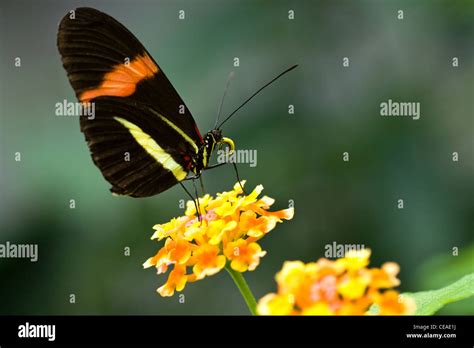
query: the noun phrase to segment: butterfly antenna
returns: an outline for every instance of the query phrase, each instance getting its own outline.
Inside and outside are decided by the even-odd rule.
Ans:
[[[218,107],[217,117],[215,123],[214,128],[215,130],[219,121],[223,106],[226,95],[230,85],[231,79],[233,78],[234,74],[234,72],[230,72],[229,76],[228,76],[226,84],[223,95],[221,99],[220,103]]]
[[[216,129],[220,129],[225,122],[226,122],[236,113],[252,99],[264,89],[270,85],[284,75],[297,67],[299,65],[294,65],[284,71],[267,83],[255,92],[248,98],[236,109],[224,119],[224,120]]]

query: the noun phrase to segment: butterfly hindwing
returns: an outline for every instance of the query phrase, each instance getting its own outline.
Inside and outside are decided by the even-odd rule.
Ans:
[[[96,100],[95,119],[81,118],[81,129],[85,136],[94,162],[99,168],[104,176],[112,185],[112,192],[135,197],[143,197],[157,194],[167,189],[185,178],[190,165],[191,158],[186,154],[186,149],[182,143],[175,145],[173,130],[153,111],[147,107],[140,106],[132,103],[127,98],[101,97]]]
[[[134,35],[115,19],[97,10],[89,8],[77,8],[73,14],[66,15],[59,24],[58,39],[58,47],[71,84],[79,100],[83,102],[93,102],[95,107],[95,119],[81,118],[81,129],[85,134],[94,162],[100,169],[107,180],[113,185],[112,189],[115,193],[141,197],[156,194],[172,186],[184,178],[182,171],[187,172],[191,167],[191,160],[196,154],[203,141],[193,118],[182,100],[161,69]],[[128,152],[131,158],[127,163],[124,159]],[[173,160],[166,164],[167,158]]]

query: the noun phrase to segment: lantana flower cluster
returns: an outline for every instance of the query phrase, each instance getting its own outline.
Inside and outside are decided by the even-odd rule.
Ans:
[[[259,264],[260,260],[266,253],[257,242],[275,227],[277,223],[294,218],[294,208],[290,208],[272,212],[268,210],[274,202],[272,198],[265,196],[258,198],[263,189],[263,185],[259,185],[248,195],[243,194],[241,186],[238,182],[231,191],[218,193],[215,199],[208,194],[199,199],[198,209],[201,214],[200,219],[196,214],[196,206],[193,201],[188,201],[184,216],[174,218],[165,224],[158,224],[153,227],[155,231],[151,239],[159,241],[165,240],[164,246],[160,249],[156,255],[150,258],[143,264],[144,268],[155,266],[159,275],[170,271],[166,283],[157,290],[162,297],[172,296],[177,291],[183,290],[186,284],[216,274],[227,265],[237,272],[253,271]],[[240,182],[244,185],[245,181]]]
[[[368,314],[369,309],[374,304],[379,315],[391,315],[412,314],[415,309],[415,304],[412,298],[400,295],[397,291],[392,289],[400,284],[397,275],[399,271],[399,265],[393,262],[384,263],[381,268],[368,268],[370,253],[369,248],[358,251],[349,251],[344,257],[333,261],[328,259],[322,258],[315,262],[305,264],[300,261],[286,261],[281,270],[276,276],[278,287],[278,292],[268,294],[259,301],[257,308],[258,313],[262,315],[361,315]]]

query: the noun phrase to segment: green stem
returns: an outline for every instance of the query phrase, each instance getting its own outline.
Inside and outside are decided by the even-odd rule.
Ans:
[[[232,269],[229,262],[225,267],[228,272],[232,278],[238,288],[248,307],[252,315],[257,315],[256,307],[257,305],[255,298],[252,293],[245,279],[241,273],[236,271]]]

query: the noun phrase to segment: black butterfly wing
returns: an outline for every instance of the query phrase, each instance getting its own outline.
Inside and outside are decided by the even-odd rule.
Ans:
[[[155,195],[171,187],[185,178],[192,162],[183,143],[175,144],[176,140],[173,131],[166,122],[164,117],[151,108],[139,104],[135,104],[126,98],[106,97],[99,97],[95,104],[95,119],[89,119],[81,116],[81,127],[91,152],[94,163],[100,168],[103,175],[112,185],[111,191],[117,194],[135,197],[143,197]]]
[[[101,170],[104,176],[113,186],[112,190],[117,193],[140,197],[152,195],[162,191],[181,180],[182,175],[170,177],[173,173],[157,158],[168,158],[151,154],[132,134],[137,128],[147,135],[186,171],[192,167],[191,160],[197,152],[203,141],[193,118],[182,100],[161,69],[134,35],[113,18],[97,10],[89,8],[78,8],[64,17],[59,25],[58,38],[58,47],[71,84],[79,101],[94,103],[96,116],[93,120],[81,118],[81,129],[84,133],[95,163]],[[124,163],[124,152],[131,152],[135,154],[128,163]],[[151,180],[151,173],[156,176]],[[128,123],[117,121],[123,119]]]

